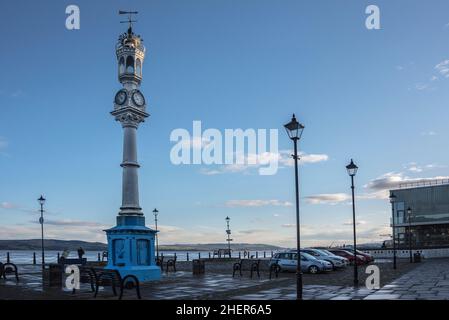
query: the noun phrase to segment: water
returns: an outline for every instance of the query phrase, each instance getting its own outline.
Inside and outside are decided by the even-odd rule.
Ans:
[[[36,262],[38,265],[41,261],[41,251],[23,250],[0,250],[0,262],[6,263],[8,251],[10,254],[10,262],[17,264],[33,264],[33,252],[36,252]],[[189,256],[189,260],[198,259],[199,257],[204,258],[209,258],[209,252],[205,251],[161,251],[159,252],[165,256],[174,256],[176,252],[177,261],[187,261],[187,253]],[[45,263],[57,263],[57,256],[58,252],[62,255],[62,251],[45,250]],[[83,257],[90,261],[98,261],[98,255],[100,252],[100,260],[102,252],[100,251],[86,251]],[[78,258],[76,250],[70,252],[68,258]],[[257,251],[258,258],[264,258],[264,251]],[[231,256],[235,258],[239,257],[239,251],[233,251]],[[266,258],[271,257],[271,251],[265,251]],[[256,256],[256,251],[251,251],[250,255],[254,257]],[[213,252],[210,252],[210,256],[213,257]],[[243,258],[243,250],[241,253],[241,258]]]

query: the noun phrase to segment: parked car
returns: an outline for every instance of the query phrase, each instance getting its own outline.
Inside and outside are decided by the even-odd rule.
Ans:
[[[364,257],[368,264],[369,263],[374,262],[375,259],[374,258],[372,255],[359,251],[361,250],[356,250],[356,254]],[[345,250],[350,251],[348,252],[354,253],[354,250],[351,248],[345,248]]]
[[[352,265],[353,263],[354,265],[354,260],[357,265],[362,265],[366,263],[366,259],[362,256],[358,255],[354,255],[354,253],[341,249],[329,248],[328,251],[336,255],[341,256],[348,259]]]
[[[319,260],[312,256],[306,253],[301,252],[301,270],[308,273],[315,274],[320,272],[331,271],[333,270],[332,264],[329,261]],[[278,263],[281,272],[284,271],[290,271],[295,272],[297,267],[297,253],[295,252],[289,251],[287,252],[276,253],[270,260],[270,266],[274,263]]]
[[[347,265],[344,261],[348,259],[338,256],[334,255],[330,255],[318,249],[308,248],[304,248],[306,249],[301,249],[301,252],[304,252],[311,255],[317,259],[327,261],[331,263],[334,270],[336,269],[343,268]]]
[[[345,265],[346,266],[350,265],[350,260],[346,258],[341,256],[336,255],[325,249],[319,248],[312,248],[324,253],[330,256],[339,258],[340,260],[341,258]]]

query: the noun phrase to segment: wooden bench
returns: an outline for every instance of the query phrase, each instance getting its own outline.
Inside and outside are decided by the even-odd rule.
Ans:
[[[114,295],[117,296],[117,292],[116,288],[118,287],[120,290],[119,300],[123,299],[122,298],[124,289],[131,289],[135,288],[138,299],[141,299],[140,289],[140,285],[138,280],[136,276],[132,275],[128,275],[122,278],[120,274],[117,270],[96,268],[91,268],[94,273],[95,277],[95,292],[94,297],[96,297],[98,293],[100,286],[111,286]]]
[[[79,273],[80,279],[80,283],[89,283],[91,288],[91,292],[95,292],[96,279],[96,275],[95,272],[92,267],[81,266],[79,269],[80,275]],[[73,295],[76,291],[76,290],[75,287],[72,291]]]
[[[0,279],[3,275],[3,277],[6,281],[6,275],[9,274],[14,274],[17,282],[19,281],[18,270],[16,265],[12,263],[6,262],[8,263],[2,264],[4,263],[0,263]]]
[[[251,278],[253,277],[253,273],[256,272],[258,277],[260,278],[260,261],[259,259],[255,260],[249,259],[241,259],[241,260],[233,265],[233,278],[238,270],[240,276],[242,276],[243,266],[244,263],[246,262],[250,263],[250,269],[249,267],[250,272],[250,276]]]

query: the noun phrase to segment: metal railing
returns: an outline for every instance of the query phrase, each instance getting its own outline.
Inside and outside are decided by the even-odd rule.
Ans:
[[[420,187],[433,186],[449,184],[449,178],[444,178],[446,179],[423,179],[411,182],[407,182],[399,184],[399,189],[404,189],[409,188]]]

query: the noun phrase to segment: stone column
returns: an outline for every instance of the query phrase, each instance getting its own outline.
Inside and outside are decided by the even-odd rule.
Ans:
[[[122,121],[122,125],[124,130],[123,149],[123,161],[121,165],[123,169],[122,184],[122,204],[119,215],[142,215],[141,208],[139,204],[138,175],[138,168],[140,167],[137,161],[137,131],[138,121],[133,121],[128,117],[126,121]]]

